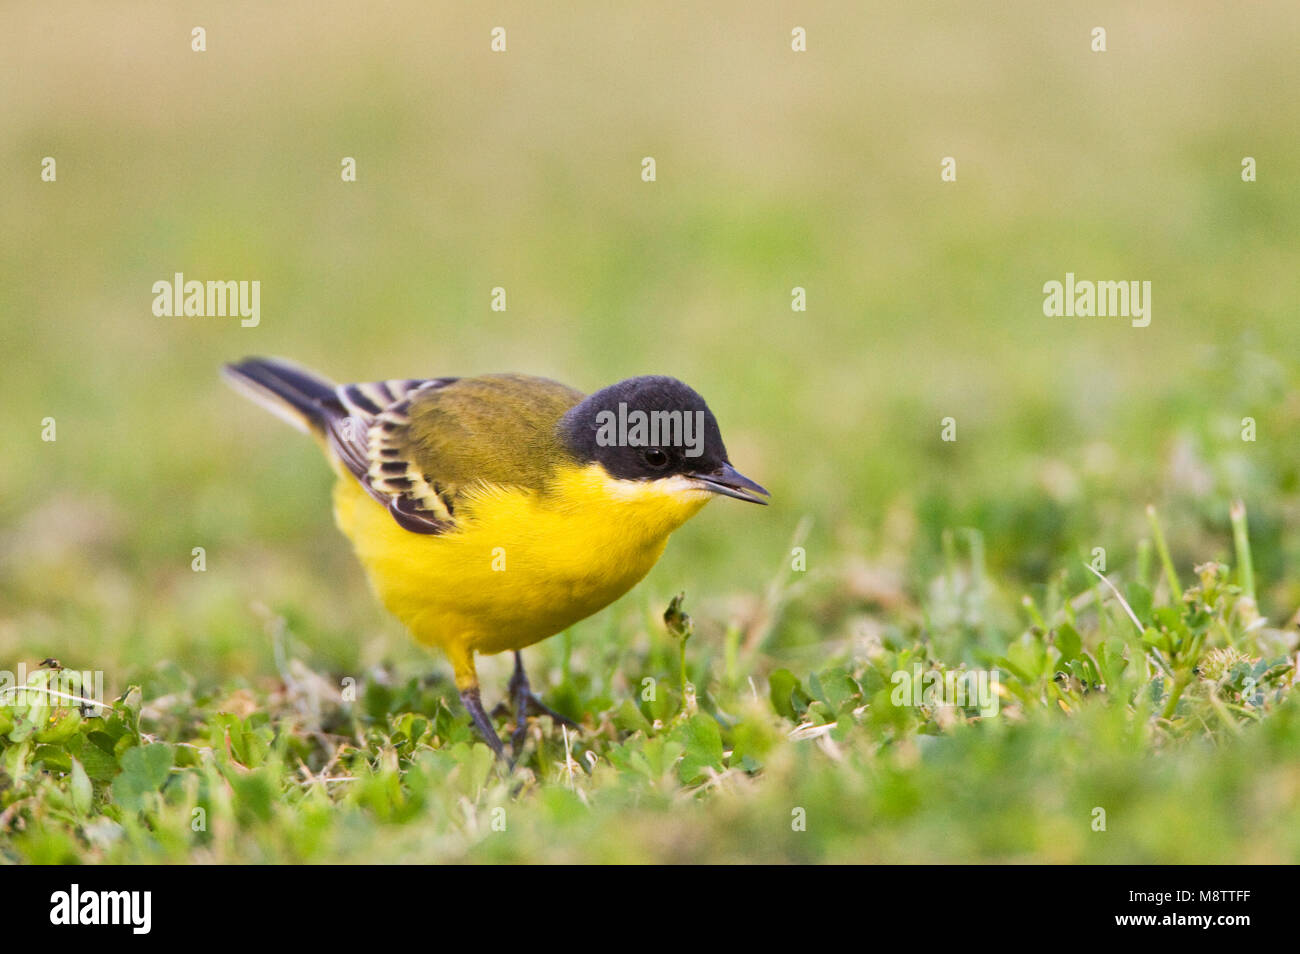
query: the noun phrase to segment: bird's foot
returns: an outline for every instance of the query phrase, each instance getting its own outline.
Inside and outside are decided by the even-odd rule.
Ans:
[[[525,700],[528,714],[535,716],[548,716],[556,723],[575,730],[580,727],[578,723],[554,710],[543,703],[536,695],[530,691],[525,694]]]
[[[522,749],[526,735],[526,721],[528,715],[546,715],[558,724],[574,729],[578,729],[578,724],[547,706],[532,692],[523,666],[521,654],[516,652],[515,656],[516,666],[508,686],[508,693],[514,705],[515,719],[515,727],[511,735],[512,748],[517,759]]]

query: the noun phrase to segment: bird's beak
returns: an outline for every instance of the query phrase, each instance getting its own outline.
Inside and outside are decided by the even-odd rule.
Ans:
[[[715,493],[750,502],[766,505],[769,502],[758,495],[770,496],[769,492],[760,485],[739,473],[729,463],[725,463],[712,473],[691,475],[703,488]]]

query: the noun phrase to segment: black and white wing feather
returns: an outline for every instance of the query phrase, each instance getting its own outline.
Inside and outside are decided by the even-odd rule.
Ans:
[[[399,525],[413,533],[442,534],[454,526],[453,495],[440,488],[431,475],[422,472],[416,463],[409,431],[411,402],[426,391],[446,387],[458,378],[439,378],[420,380],[404,379],[342,385],[335,392],[346,413],[331,420],[326,427],[327,442],[338,458],[374,499],[386,507]]]

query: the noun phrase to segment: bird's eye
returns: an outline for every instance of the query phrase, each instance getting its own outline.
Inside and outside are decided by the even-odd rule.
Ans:
[[[667,466],[669,462],[669,457],[663,450],[657,449],[649,449],[643,453],[643,458],[648,466],[654,469],[661,469]]]

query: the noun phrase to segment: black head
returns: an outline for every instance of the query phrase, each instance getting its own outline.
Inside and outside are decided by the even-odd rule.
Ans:
[[[592,394],[564,415],[558,429],[567,450],[582,462],[599,462],[612,477],[629,480],[651,480],[680,475],[698,481],[702,488],[753,502],[767,503],[756,495],[768,492],[731,468],[716,419],[699,393],[673,377],[643,376],[625,380]]]

